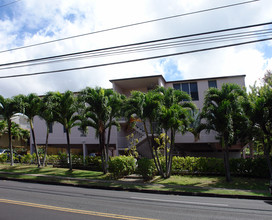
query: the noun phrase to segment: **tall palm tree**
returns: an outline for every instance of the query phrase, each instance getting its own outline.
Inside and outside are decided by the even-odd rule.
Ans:
[[[108,103],[111,108],[110,113],[109,119],[108,134],[106,148],[107,156],[107,160],[109,160],[109,156],[108,156],[110,141],[111,134],[111,130],[112,126],[116,126],[119,130],[120,126],[120,125],[118,121],[118,118],[122,116],[123,110],[123,105],[126,99],[126,97],[114,91],[109,96],[109,101]]]
[[[145,132],[147,142],[153,159],[156,167],[159,173],[163,176],[163,170],[157,152],[154,148],[156,148],[155,137],[155,131],[151,125],[158,121],[160,107],[162,98],[162,94],[158,92],[151,91],[144,93],[140,91],[132,91],[130,96],[125,103],[124,110],[125,108],[125,114],[128,119],[132,117],[135,118],[143,123],[143,127]],[[148,128],[148,123],[150,126],[150,131]],[[151,138],[148,136],[151,132]]]
[[[86,128],[89,126],[94,128],[96,132],[96,135],[99,139],[99,143],[104,174],[108,172],[108,159],[109,161],[108,148],[110,139],[111,127],[115,126],[119,127],[120,125],[116,119],[120,114],[120,109],[123,98],[111,89],[95,88],[90,88],[88,87],[80,92],[80,98],[83,103],[84,107],[80,114],[81,120],[81,126],[86,132]],[[108,128],[108,140],[106,140],[106,131]]]
[[[172,88],[167,89],[162,87],[157,89],[157,91],[163,94],[163,99],[159,115],[159,123],[162,129],[164,129],[166,135],[170,132],[170,141],[169,146],[165,140],[165,148],[164,153],[166,168],[163,178],[169,178],[171,174],[172,164],[172,158],[173,152],[175,145],[175,137],[177,132],[184,134],[189,128],[190,123],[191,124],[192,120],[190,112],[195,109],[195,105],[191,101],[191,97],[185,92],[179,90],[175,90]]]
[[[48,92],[42,99],[40,112],[39,115],[41,117],[45,120],[46,126],[46,141],[45,145],[43,162],[43,166],[45,166],[46,162],[47,152],[48,146],[48,142],[50,130],[50,125],[51,127],[56,120],[56,118],[54,112],[54,108],[55,104],[53,100],[54,98],[54,93],[52,92]]]
[[[17,103],[20,107],[21,109],[21,113],[23,113],[27,117],[30,124],[30,126],[34,148],[36,155],[37,162],[38,168],[41,165],[40,160],[38,149],[36,142],[35,136],[34,125],[34,117],[40,114],[41,101],[40,97],[33,93],[32,93],[25,96],[26,95],[19,95],[15,97],[15,99]]]
[[[251,139],[252,137],[256,140],[260,141],[262,143],[264,152],[268,166],[271,180],[272,178],[272,166],[271,162],[270,157],[272,142],[272,91],[271,87],[272,85],[271,76],[270,79],[268,78],[266,83],[261,87],[257,87],[255,86],[251,88],[251,92],[249,94],[249,105],[247,109],[247,114],[252,124],[253,133],[251,131]]]
[[[53,110],[54,120],[58,122],[63,125],[66,133],[67,143],[68,158],[69,166],[69,170],[72,170],[72,162],[71,153],[70,136],[71,130],[73,127],[78,125],[77,120],[78,120],[77,111],[77,99],[74,94],[73,92],[68,90],[65,93],[55,92],[49,95],[52,95],[52,102],[54,107]]]
[[[11,166],[15,165],[14,164],[13,156],[12,137],[11,129],[12,123],[11,119],[14,114],[17,113],[18,113],[18,106],[14,100],[15,99],[6,98],[6,99],[2,96],[0,94],[0,114],[7,123],[8,127],[9,146],[9,147],[11,154]]]
[[[205,130],[206,129],[206,125],[203,123],[202,122],[202,115],[200,111],[193,111],[192,110],[191,115],[193,119],[193,120],[189,127],[188,131],[194,135],[195,142],[196,142],[200,139],[200,135],[201,131]]]
[[[239,127],[244,123],[241,123],[244,115],[245,115],[242,106],[242,101],[246,96],[245,90],[242,89],[239,85],[235,84],[223,84],[221,89],[215,88],[210,88],[207,92],[204,103],[203,112],[204,117],[206,121],[206,127],[207,131],[213,130],[217,132],[217,138],[219,139],[222,150],[224,154],[224,162],[226,178],[226,181],[231,181],[229,162],[229,149],[231,145],[236,143],[243,130]]]

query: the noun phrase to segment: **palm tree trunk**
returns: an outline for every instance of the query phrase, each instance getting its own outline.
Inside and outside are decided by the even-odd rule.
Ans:
[[[228,147],[227,145],[225,149],[224,147],[224,160],[225,172],[226,180],[227,182],[231,182],[230,168],[229,161],[229,152]]]
[[[145,133],[146,133],[146,136],[150,150],[152,156],[152,160],[153,158],[157,171],[162,175],[160,176],[164,176],[163,171],[161,167],[159,159],[156,151],[155,150],[156,158],[153,151],[153,139],[151,143],[148,135],[148,132],[145,121],[143,121]],[[157,161],[156,159],[157,157]]]
[[[9,118],[8,123],[8,130],[9,144],[10,154],[11,162],[11,166],[14,166],[13,151],[12,141],[11,126],[11,121]]]
[[[45,147],[44,154],[43,163],[43,167],[45,167],[46,160],[47,154],[48,143],[49,131],[49,127],[47,126],[46,142]]]
[[[106,163],[105,143],[105,133],[101,132],[99,134],[99,142],[101,154],[102,168],[104,174],[108,173],[106,171],[106,165],[107,161]]]
[[[175,130],[172,130],[171,128],[171,135],[170,148],[168,162],[166,174],[166,178],[169,178],[171,176],[172,164],[172,156],[175,145]]]
[[[106,160],[109,161],[109,154],[108,156],[110,142],[111,130],[111,124],[108,129],[108,133],[107,142],[106,148],[107,156],[106,154],[107,158]],[[108,171],[108,161],[106,164],[107,168],[106,166],[107,173]]]
[[[104,155],[104,167],[103,165],[104,169],[104,174],[108,173],[108,153],[106,145],[105,136],[105,131],[104,129],[102,133],[102,137],[101,141],[102,139],[102,144]]]
[[[30,118],[30,124],[32,135],[34,147],[36,155],[37,162],[38,168],[39,168],[41,164],[40,165],[40,160],[38,151],[36,143],[34,129],[32,120]]]
[[[69,171],[72,171],[72,164],[71,151],[70,140],[69,133],[68,129],[66,129],[66,133],[67,141],[68,152],[69,166]]]
[[[270,154],[269,152],[271,151],[271,147],[269,147],[269,143],[267,144],[264,143],[264,142],[263,140],[264,151],[265,156],[266,158],[267,164],[269,169],[270,179],[272,179],[272,166],[270,158]]]

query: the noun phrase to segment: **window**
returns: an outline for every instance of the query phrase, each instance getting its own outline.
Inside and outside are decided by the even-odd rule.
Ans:
[[[191,94],[192,100],[199,100],[198,94],[198,90],[197,83],[195,82],[191,83],[190,84],[190,94],[189,92],[190,96]]]
[[[49,133],[53,133],[53,123],[50,123],[49,126]]]
[[[199,100],[198,91],[197,82],[193,82],[189,83],[183,83],[173,84],[173,88],[177,90],[181,90],[191,95],[193,101],[194,100]]]
[[[180,84],[173,84],[173,88],[176,90],[180,90]]]
[[[217,84],[216,80],[211,80],[207,82],[209,83],[208,84],[209,88],[217,88]]]

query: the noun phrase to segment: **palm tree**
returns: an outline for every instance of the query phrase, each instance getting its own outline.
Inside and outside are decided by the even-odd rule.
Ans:
[[[69,165],[69,169],[71,172],[72,168],[71,147],[70,142],[70,138],[71,128],[78,125],[77,120],[78,120],[77,111],[77,99],[74,94],[74,93],[70,91],[66,91],[65,93],[55,92],[50,94],[54,108],[53,109],[53,113],[55,121],[56,121],[63,125],[66,133],[67,143],[68,159]]]
[[[193,109],[196,107],[188,100],[191,100],[190,96],[186,93],[181,91],[175,90],[172,88],[166,89],[161,87],[156,89],[156,90],[145,93],[137,91],[133,91],[126,104],[127,108],[127,112],[126,113],[128,117],[133,116],[139,118],[143,124],[151,154],[154,161],[157,169],[161,176],[165,178],[171,177],[170,176],[172,165],[172,155],[175,144],[175,136],[177,131],[185,132],[188,127],[190,115],[188,109]],[[170,132],[170,145],[166,145],[167,141],[164,140],[165,145],[164,148],[164,155],[166,166],[166,170],[163,169],[160,158],[158,154],[158,145],[155,140],[155,134],[159,132],[162,128],[166,134],[164,137],[167,138],[167,133]],[[161,129],[154,130],[152,124],[157,123]],[[149,132],[147,128],[148,123],[150,124],[150,128],[151,138],[149,136]],[[189,101],[182,101],[187,100]]]
[[[37,164],[39,168],[41,164],[39,154],[36,142],[34,128],[34,117],[40,114],[41,101],[40,97],[33,93],[30,94],[25,96],[26,95],[19,95],[15,97],[15,99],[18,105],[21,109],[21,113],[23,113],[27,117],[30,124],[30,126],[34,148],[36,154]]]
[[[140,120],[143,124],[143,126],[149,148],[157,170],[163,177],[163,170],[157,152],[154,148],[156,148],[155,137],[155,132],[156,132],[153,128],[152,124],[158,121],[159,112],[162,98],[162,94],[158,92],[152,91],[145,93],[138,91],[132,91],[130,96],[125,103],[124,110],[125,108],[125,114],[128,119],[133,118]],[[148,130],[148,123],[150,126],[150,130]],[[149,137],[149,133],[151,133],[151,138]]]
[[[41,109],[39,115],[45,120],[46,124],[46,141],[45,145],[43,163],[43,167],[45,166],[46,160],[47,155],[48,143],[50,128],[56,120],[56,118],[54,114],[54,100],[53,102],[54,97],[54,93],[52,92],[48,92],[42,99],[41,105]]]
[[[108,153],[108,148],[110,139],[111,127],[115,126],[119,127],[120,125],[116,119],[120,114],[121,109],[120,109],[123,97],[118,94],[111,89],[95,88],[90,88],[88,87],[80,92],[80,98],[83,103],[83,109],[80,114],[81,122],[81,127],[86,131],[87,127],[89,126],[94,128],[96,132],[96,135],[99,139],[99,143],[104,174],[108,172],[108,162],[109,158]],[[108,140],[106,140],[106,131],[108,128]]]
[[[191,101],[191,97],[185,92],[179,90],[175,90],[171,88],[166,89],[162,87],[157,89],[157,91],[163,94],[163,99],[160,111],[159,118],[159,123],[162,129],[164,129],[166,136],[170,132],[170,142],[168,145],[166,139],[165,142],[164,153],[166,168],[163,178],[169,178],[171,174],[172,164],[172,156],[175,145],[175,138],[177,131],[183,134],[188,130],[192,120],[190,112],[195,109],[195,105]]]
[[[257,87],[255,86],[251,88],[251,92],[249,94],[249,105],[247,109],[247,114],[251,122],[252,130],[251,134],[252,134],[251,138],[253,137],[255,141],[259,141],[262,143],[264,152],[268,166],[271,180],[272,178],[272,167],[270,157],[272,142],[272,92],[271,87],[272,83],[271,78],[266,80],[268,81],[261,87]]]
[[[203,112],[204,117],[206,121],[206,128],[209,133],[211,129],[217,132],[217,138],[219,139],[222,150],[224,153],[224,162],[226,178],[226,181],[231,181],[229,162],[229,149],[232,144],[236,143],[238,139],[241,134],[242,130],[240,126],[243,124],[241,120],[245,119],[243,110],[242,105],[242,101],[246,96],[245,92],[239,85],[235,84],[223,84],[222,89],[214,88],[210,88],[207,92],[204,103]]]
[[[6,99],[2,96],[0,94],[0,114],[7,123],[8,127],[9,146],[9,147],[11,154],[11,166],[15,165],[14,164],[13,156],[12,137],[11,129],[12,123],[11,119],[14,114],[17,113],[18,113],[18,106],[14,100],[15,99],[6,98]]]
[[[107,157],[107,161],[109,160],[109,156],[108,156],[110,141],[111,134],[111,130],[112,126],[116,126],[119,130],[120,126],[120,125],[118,121],[118,118],[122,116],[123,110],[123,105],[126,99],[126,97],[114,91],[109,96],[109,101],[108,103],[111,108],[109,119],[108,134],[106,147]]]
[[[192,110],[191,115],[193,119],[193,120],[189,127],[188,131],[192,133],[194,136],[195,142],[196,142],[200,139],[200,135],[201,131],[205,130],[206,129],[206,125],[200,121],[202,121],[202,115],[200,111],[193,111]]]

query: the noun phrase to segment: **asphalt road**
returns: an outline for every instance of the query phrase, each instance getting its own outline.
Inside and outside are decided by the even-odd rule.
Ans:
[[[184,219],[243,219],[272,219],[272,201],[237,199],[215,198],[204,197],[186,196],[165,195],[141,193],[136,193],[120,191],[101,190],[73,187],[26,183],[0,180],[0,220],[11,220],[18,219],[22,220],[29,219],[49,220],[62,219],[68,220],[73,219],[98,219],[96,220],[105,219],[165,219],[170,220],[175,219],[179,220]]]

